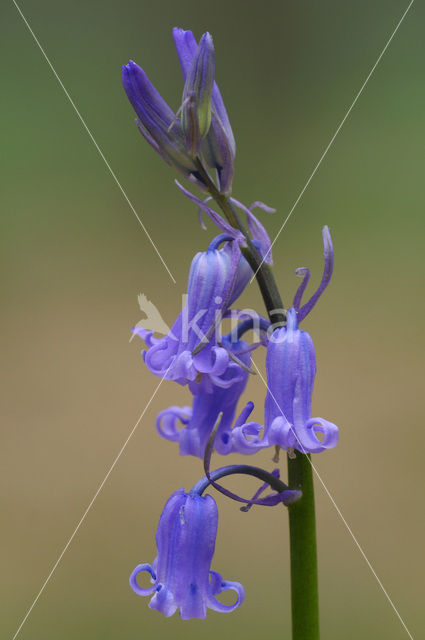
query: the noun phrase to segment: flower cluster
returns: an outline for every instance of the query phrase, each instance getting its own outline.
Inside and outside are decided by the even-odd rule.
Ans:
[[[189,272],[185,305],[166,336],[159,337],[139,326],[132,329],[147,345],[142,352],[145,365],[155,375],[187,387],[193,399],[192,406],[170,406],[159,413],[155,426],[160,436],[179,445],[180,454],[204,458],[209,446],[221,454],[253,454],[265,448],[276,447],[286,450],[291,455],[322,452],[335,446],[338,440],[338,428],[328,420],[312,416],[311,404],[316,367],[315,353],[312,337],[298,326],[311,311],[329,283],[333,269],[333,247],[328,227],[323,227],[324,271],[320,285],[306,303],[302,300],[310,278],[309,269],[299,267],[295,274],[303,278],[289,310],[267,308],[269,318],[232,308],[255,273],[271,266],[271,244],[267,232],[252,211],[256,207],[272,212],[263,202],[256,202],[248,207],[230,196],[234,170],[235,142],[225,107],[214,77],[214,50],[211,36],[206,32],[197,44],[192,32],[175,28],[173,35],[184,79],[181,107],[175,112],[167,105],[141,68],[131,61],[123,69],[124,88],[137,115],[137,126],[144,137],[162,158],[208,195],[205,199],[199,198],[177,183],[184,195],[197,205],[201,223],[204,212],[221,230],[205,250],[195,254]],[[243,602],[243,587],[237,583],[224,581],[218,573],[210,570],[217,527],[217,508],[212,496],[202,496],[202,491],[187,493],[182,489],[174,493],[168,501],[161,516],[156,537],[158,553],[153,565],[139,564],[131,575],[130,584],[138,595],[153,595],[149,606],[170,617],[179,608],[182,618],[205,617],[207,607],[220,611],[231,611]],[[252,352],[263,347],[266,351],[267,390],[262,423],[249,420],[254,404],[249,401],[238,414],[237,407],[252,372]],[[298,489],[283,491],[281,482],[277,495],[259,500],[243,501],[247,504],[289,504],[300,497]],[[226,588],[237,592],[237,601],[231,606],[222,605],[215,596]],[[153,585],[148,589],[138,586],[137,577],[144,570],[150,574]],[[242,472],[268,478],[265,485],[273,486],[268,473],[245,465]],[[231,332],[222,336],[222,325],[225,318],[232,318],[234,324]],[[254,328],[256,337],[251,345],[244,335]],[[285,319],[277,324],[270,322],[275,312]],[[224,215],[214,209],[210,200],[215,200]],[[207,481],[217,488],[206,467]],[[240,221],[240,215],[246,216],[246,228]]]
[[[142,352],[146,366],[156,375],[188,386],[193,396],[192,408],[172,406],[160,412],[157,419],[157,432],[166,439],[179,443],[180,455],[190,454],[203,458],[206,445],[219,415],[223,415],[215,439],[215,449],[221,454],[237,453],[251,454],[268,447],[278,446],[286,450],[297,450],[303,453],[315,453],[334,447],[338,440],[338,429],[334,424],[320,417],[312,417],[311,407],[316,365],[314,346],[310,334],[298,328],[298,324],[310,312],[329,282],[333,267],[333,249],[329,229],[324,226],[323,235],[325,265],[322,280],[317,290],[305,304],[301,305],[302,297],[310,276],[308,268],[297,269],[296,274],[304,278],[294,297],[293,305],[287,312],[286,325],[278,329],[261,317],[240,322],[230,334],[222,336],[219,331],[221,320],[232,313],[230,306],[246,286],[252,273],[234,241],[221,235],[212,241],[206,252],[198,253],[193,260],[188,279],[187,304],[166,336],[156,339],[151,332],[138,328],[133,329],[146,343],[147,349]],[[255,405],[249,401],[235,421],[238,401],[247,386],[253,350],[264,345],[266,349],[267,392],[265,402],[264,423],[247,421]],[[263,339],[252,345],[242,338],[243,333],[251,328],[256,320]],[[226,244],[220,249],[216,248],[223,240]],[[237,257],[232,260],[232,251]]]

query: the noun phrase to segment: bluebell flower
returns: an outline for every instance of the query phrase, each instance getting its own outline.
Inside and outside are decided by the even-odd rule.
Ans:
[[[304,453],[317,453],[336,446],[338,439],[338,429],[336,425],[320,417],[312,417],[311,405],[316,366],[314,346],[310,334],[297,328],[297,311],[293,308],[287,312],[287,326],[277,330],[272,334],[267,351],[266,364],[268,389],[265,404],[265,437],[269,445],[278,445],[285,449],[296,449]]]
[[[245,367],[240,366],[238,362],[230,361],[224,373],[220,376],[204,375],[199,383],[190,383],[189,387],[193,394],[193,407],[184,407],[172,406],[160,412],[157,418],[156,425],[159,434],[166,439],[179,443],[180,455],[188,454],[203,458],[208,441],[219,414],[222,413],[221,421],[215,437],[214,444],[216,451],[223,455],[231,452],[231,430],[235,416],[236,408],[240,397],[244,391],[248,381],[251,356],[251,349],[248,343],[244,340],[231,341],[231,335],[223,337],[222,344],[226,345],[230,355],[236,357]]]
[[[220,235],[211,242],[206,252],[199,252],[193,259],[188,277],[187,303],[167,335],[159,339],[154,337],[152,333],[136,327],[134,332],[143,338],[148,348],[143,354],[145,363],[151,372],[158,376],[185,384],[190,381],[198,381],[202,374],[221,377],[227,368],[230,360],[229,349],[216,341],[216,335],[221,321],[228,308],[241,293],[247,284],[252,272],[242,255],[237,241],[230,236]],[[227,242],[222,249],[217,248],[223,241]]]
[[[161,515],[156,535],[157,556],[152,565],[148,564],[139,564],[130,575],[130,585],[137,595],[152,596],[148,607],[157,610],[169,618],[179,608],[182,619],[205,618],[207,608],[222,612],[229,612],[241,605],[244,599],[244,590],[241,584],[223,580],[220,574],[210,569],[215,546],[218,521],[217,505],[210,495],[204,497],[193,492],[185,493],[184,489],[179,489],[168,500]],[[216,596],[225,590],[233,590],[237,595],[237,601],[232,605],[226,605],[217,600]],[[141,588],[136,580],[141,572],[147,572],[151,578],[152,586],[148,588]]]
[[[234,170],[234,160],[236,149],[235,141],[225,106],[219,90],[214,81],[211,98],[211,122],[208,134],[203,141],[201,146],[202,156],[208,167],[217,170],[220,191],[224,193],[230,193],[231,189]],[[198,51],[198,46],[192,31],[174,28],[173,36],[185,83],[187,83],[192,68],[193,60]]]
[[[322,280],[317,290],[306,304],[301,306],[302,297],[310,276],[308,269],[298,269],[296,274],[304,276],[303,281],[294,297],[293,306],[287,313],[287,321],[286,326],[275,330],[269,338],[266,359],[267,385],[268,389],[265,402],[265,411],[264,432],[261,424],[254,422],[239,424],[232,432],[232,449],[244,453],[254,453],[260,449],[276,445],[289,450],[296,449],[304,453],[317,453],[336,446],[338,439],[338,429],[336,425],[320,417],[312,417],[311,404],[316,367],[315,352],[313,342],[309,334],[299,329],[298,324],[311,310],[329,283],[333,268],[333,249],[328,227],[324,227],[323,234],[325,266]]]

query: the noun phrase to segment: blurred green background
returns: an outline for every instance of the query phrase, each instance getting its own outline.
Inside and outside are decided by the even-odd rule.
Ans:
[[[2,322],[1,485],[1,637],[12,637],[159,381],[144,370],[138,341],[129,342],[130,327],[142,317],[135,297],[141,291],[154,301],[169,324],[177,314],[192,254],[206,247],[215,229],[200,230],[194,207],[175,190],[172,170],[146,145],[133,124],[133,113],[120,84],[120,67],[131,57],[143,67],[173,108],[178,108],[183,84],[170,33],[174,25],[214,34],[217,76],[239,145],[233,195],[247,203],[259,198],[278,209],[276,216],[262,216],[273,238],[408,4],[399,0],[205,1],[23,1],[19,5],[178,282],[174,286],[11,1],[4,3],[1,30],[3,99],[1,103],[2,153],[1,275]],[[311,266],[315,285],[322,270],[321,225],[330,225],[336,252],[336,270],[330,289],[305,324],[316,343],[318,370],[313,412],[340,425],[341,441],[337,449],[313,458],[318,470],[413,635],[419,637],[423,624],[423,428],[422,391],[423,337],[424,87],[424,5],[415,3],[274,247],[275,272],[287,304],[298,284],[292,272],[298,266]],[[220,525],[213,568],[245,585],[247,597],[243,607],[227,617],[210,611],[205,622],[163,618],[128,588],[128,575],[137,563],[155,558],[154,532],[165,500],[179,486],[189,489],[202,473],[199,459],[179,458],[174,444],[160,440],[153,429],[156,413],[170,404],[187,404],[188,392],[169,383],[163,384],[21,631],[21,640],[147,638],[229,638],[290,637],[287,516],[280,508],[243,513],[219,495]],[[322,631],[323,639],[385,638],[392,640],[408,637],[320,484],[317,495]],[[261,420],[264,389],[258,377],[252,380],[248,397],[257,402],[256,417]],[[255,284],[240,301],[242,306],[262,306]],[[271,467],[270,452],[263,452],[255,462]],[[242,481],[233,484],[246,494],[253,486]]]

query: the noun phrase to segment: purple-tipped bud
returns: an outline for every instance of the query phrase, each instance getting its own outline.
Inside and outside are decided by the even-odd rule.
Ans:
[[[199,155],[201,143],[208,133],[211,122],[211,102],[214,79],[214,50],[212,38],[209,33],[205,33],[202,37],[191,64],[184,86],[182,108],[182,126],[186,139],[186,146],[189,153],[194,156]]]
[[[173,615],[178,608],[182,619],[205,618],[207,608],[222,612],[231,612],[244,602],[244,590],[241,584],[223,580],[220,574],[210,569],[214,552],[218,521],[218,511],[214,499],[208,495],[204,497],[194,493],[185,493],[184,489],[179,489],[169,498],[160,517],[156,537],[158,554],[152,566],[148,564],[139,564],[130,575],[130,585],[137,595],[152,596],[149,607],[162,613],[167,617]],[[214,597],[225,590],[233,590],[237,595],[237,601],[232,605],[224,605]],[[152,584],[151,588],[141,588],[137,581],[138,575],[146,570],[150,575]]]
[[[208,133],[202,143],[201,152],[208,166],[217,170],[220,190],[228,195],[231,191],[234,169],[234,160],[236,149],[234,137],[222,97],[215,81],[212,88],[211,121]],[[173,28],[173,36],[183,75],[185,82],[190,72],[192,63],[198,48],[196,40],[192,32],[177,28]]]
[[[191,155],[187,152],[185,136],[180,123],[173,112],[152,84],[144,71],[135,62],[131,61],[122,68],[122,82],[127,95],[138,117],[137,124],[140,131],[147,141],[167,163],[173,166],[187,177],[197,172]]]

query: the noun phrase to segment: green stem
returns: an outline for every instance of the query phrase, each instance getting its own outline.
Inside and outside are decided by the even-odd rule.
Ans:
[[[295,458],[288,457],[288,484],[291,489],[300,489],[303,493],[301,499],[289,507],[291,579],[292,625],[292,640],[319,640],[318,582],[314,490],[312,467],[309,456],[297,452]],[[219,192],[200,162],[199,171],[210,192],[231,225],[241,231],[246,241],[246,246],[241,250],[254,272],[271,322],[276,326],[285,324],[286,315],[271,267],[263,261],[239,217],[226,196]]]
[[[305,455],[297,451],[295,459],[288,456],[288,483],[291,488],[300,488],[302,492],[302,498],[289,507],[291,578],[292,628],[293,640],[319,640],[318,578],[315,515],[313,472],[309,454]]]

